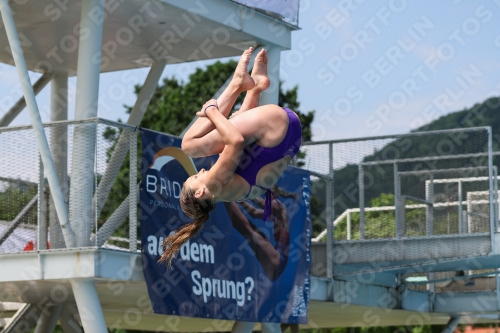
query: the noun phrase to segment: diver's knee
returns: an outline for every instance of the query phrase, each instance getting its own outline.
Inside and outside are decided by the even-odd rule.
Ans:
[[[195,150],[194,149],[193,145],[188,142],[190,141],[182,139],[181,148],[184,153],[188,156],[190,157],[194,157],[193,155]]]

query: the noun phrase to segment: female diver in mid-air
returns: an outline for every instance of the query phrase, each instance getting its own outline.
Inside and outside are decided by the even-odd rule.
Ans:
[[[260,93],[271,85],[267,75],[267,58],[266,51],[262,50],[257,54],[251,76],[246,72],[253,48],[249,48],[243,54],[236,68],[232,81],[218,99],[208,101],[197,114],[198,118],[183,137],[182,149],[189,157],[201,157],[220,154],[218,160],[208,171],[203,169],[197,174],[188,178],[181,189],[180,205],[186,215],[195,220],[177,229],[176,233],[166,238],[163,244],[165,250],[160,261],[169,263],[187,240],[199,232],[217,202],[229,202],[253,199],[266,192],[266,199],[263,220],[269,220],[272,206],[272,193],[270,189],[279,179],[289,163],[299,150],[302,138],[301,127],[298,116],[291,110],[274,105],[257,106]],[[228,119],[227,118],[239,94],[247,91],[242,107]]]

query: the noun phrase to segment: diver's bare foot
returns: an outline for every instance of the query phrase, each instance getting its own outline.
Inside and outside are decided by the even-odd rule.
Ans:
[[[231,83],[241,92],[244,91],[251,90],[255,85],[254,79],[248,74],[248,66],[251,56],[253,49],[251,46],[250,48],[244,51],[239,61],[237,66]]]
[[[253,69],[251,75],[255,83],[253,90],[256,90],[260,92],[266,90],[270,85],[270,81],[267,74],[267,66],[268,60],[266,50],[262,49],[257,55],[255,59]]]

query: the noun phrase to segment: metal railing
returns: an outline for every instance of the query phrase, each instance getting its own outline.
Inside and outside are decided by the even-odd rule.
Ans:
[[[97,118],[80,121],[63,121],[44,124],[45,133],[50,143],[50,148],[65,201],[70,215],[80,217],[69,221],[72,231],[84,230],[82,232],[74,232],[69,240],[63,235],[61,226],[58,222],[51,190],[47,183],[44,171],[33,136],[32,126],[21,126],[0,128],[0,162],[2,166],[0,173],[0,220],[5,221],[0,224],[0,253],[5,253],[78,247],[110,247],[135,252],[137,251],[137,204],[129,204],[138,202],[138,185],[137,132],[136,127]],[[79,175],[71,174],[74,168],[73,161],[76,154],[85,154],[87,163],[84,167],[93,180],[91,196],[76,192],[71,188],[77,185]],[[83,132],[94,137],[90,155],[89,148],[78,147],[74,138]],[[74,202],[85,203],[78,205]],[[67,246],[69,242],[74,246]]]
[[[497,172],[494,159],[500,153],[492,151],[491,128],[485,127],[415,133],[343,140],[336,140],[305,143],[303,149],[306,154],[304,167],[314,174],[332,175],[333,185],[332,219],[325,222],[333,228],[326,228],[312,239],[313,244],[317,244],[316,252],[325,251],[324,257],[331,257],[334,248],[338,257],[343,249],[353,257],[346,246],[351,242],[356,242],[358,250],[365,240],[373,250],[344,263],[370,261],[369,257],[374,255],[373,241],[383,241],[380,246],[398,239],[421,239],[455,235],[467,236],[489,234],[491,247],[494,251],[493,235],[498,228],[498,191]],[[333,238],[332,246],[323,242],[328,236]],[[414,258],[422,253],[420,248],[417,254],[406,256]]]
[[[444,235],[493,234],[498,228],[498,192],[497,172],[491,148],[491,133],[489,128],[425,132],[402,135],[305,143],[302,148],[306,157],[299,161],[310,172],[312,179],[311,193],[315,200],[312,217],[317,229],[313,239],[313,271],[322,276],[333,277],[336,263],[334,253],[340,249],[336,246],[349,242],[433,237]],[[44,125],[69,213],[83,218],[84,234],[74,234],[77,247],[106,247],[136,252],[138,244],[137,235],[137,206],[138,198],[137,131],[135,127],[98,118],[81,121],[68,121],[49,123]],[[67,248],[40,161],[31,126],[0,128],[0,161],[4,167],[0,171],[0,220],[7,221],[0,223],[0,253]],[[72,138],[83,131],[93,134],[95,143],[86,167],[92,174],[93,183],[91,197],[80,198],[76,192],[71,196],[71,190],[78,178],[72,174],[74,155],[83,153]],[[443,152],[444,145],[464,138],[468,139]],[[423,153],[421,147],[430,143],[432,148]],[[72,205],[77,200],[84,200],[88,205]],[[85,208],[75,214],[74,207]]]

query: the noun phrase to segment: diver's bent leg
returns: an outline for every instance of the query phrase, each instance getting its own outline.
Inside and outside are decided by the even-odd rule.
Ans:
[[[267,74],[267,63],[268,61],[266,51],[267,50],[263,49],[257,55],[254,62],[254,66],[251,75],[255,83],[255,87],[247,92],[244,100],[240,109],[231,116],[232,117],[236,116],[244,112],[254,108],[258,107],[260,94],[263,91],[269,88],[270,84],[270,81]]]
[[[245,98],[240,109],[238,113],[247,111],[254,108],[258,107],[258,104],[261,91],[260,90],[256,90],[252,89],[254,90],[247,91]]]
[[[247,73],[248,63],[250,59],[252,48],[247,49],[241,57],[232,80],[217,100],[217,104],[220,112],[226,117],[228,116],[236,101],[240,93],[254,88],[255,84],[251,76]],[[182,147],[188,155],[192,156],[193,155],[192,151],[203,147],[190,144],[192,139],[201,138],[211,131],[215,129],[215,127],[211,121],[205,117],[199,117],[184,135]]]
[[[188,130],[185,134],[182,140],[182,148],[185,153],[192,157],[197,156],[203,156],[212,155],[209,153],[205,153],[206,147],[204,144],[200,145],[196,145],[194,140],[202,138],[215,129],[214,125],[210,119],[206,117],[199,117]],[[217,100],[217,103],[220,111],[227,117],[237,98],[241,92],[238,87],[230,84]],[[221,150],[215,153],[219,153],[223,150]]]
[[[288,127],[288,117],[284,111],[279,107],[275,105],[265,105],[244,112],[237,116],[230,119],[229,120],[243,136],[247,144],[263,139],[264,147],[273,147],[280,143],[285,135]],[[213,130],[209,133],[199,138],[190,138],[189,142],[189,148],[185,152],[192,157],[201,157],[221,153],[225,146],[217,130]],[[188,147],[185,147],[183,142],[183,150]]]

